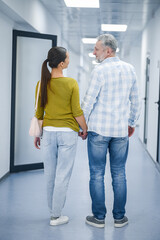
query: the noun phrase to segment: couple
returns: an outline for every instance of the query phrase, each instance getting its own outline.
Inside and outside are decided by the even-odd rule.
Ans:
[[[117,43],[115,38],[109,34],[105,34],[98,37],[93,53],[100,64],[96,66],[92,73],[89,87],[80,108],[79,99],[79,88],[76,80],[68,77],[63,77],[63,69],[67,68],[69,63],[69,55],[65,48],[59,47],[54,47],[49,50],[47,58],[42,65],[41,82],[41,87],[37,110],[35,116],[39,119],[43,119],[43,144],[42,144],[44,163],[44,171],[47,184],[47,198],[51,216],[50,221],[50,225],[54,226],[66,223],[69,221],[68,217],[60,215],[66,199],[66,194],[75,158],[78,135],[84,139],[88,138],[88,151],[90,174],[90,194],[92,201],[92,210],[93,216],[86,216],[86,223],[96,227],[103,228],[105,224],[106,209],[105,202],[105,193],[104,180],[106,161],[106,155],[109,148],[110,160],[110,167],[114,197],[113,211],[114,227],[123,227],[129,222],[125,214],[125,209],[127,190],[126,185],[125,166],[128,153],[129,138],[134,132],[135,127],[139,114],[139,100],[136,76],[134,69],[131,65],[120,60],[116,55]],[[39,149],[40,143],[40,138],[34,138],[34,146]],[[47,62],[51,69],[51,74],[47,67]],[[37,83],[36,92],[37,93],[38,84]]]

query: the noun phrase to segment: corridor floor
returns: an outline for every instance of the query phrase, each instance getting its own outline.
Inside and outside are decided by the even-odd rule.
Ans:
[[[45,192],[45,184],[43,170],[24,172],[12,174],[0,182],[0,240],[88,240],[160,240],[160,174],[140,142],[136,136],[130,138],[130,147],[127,165],[127,174],[128,196],[126,210],[126,214],[129,219],[129,224],[123,228],[119,229],[114,228],[112,214],[113,197],[109,167],[109,160],[107,163],[105,180],[106,184],[106,200],[107,210],[106,225],[104,229],[98,229],[85,224],[85,219],[86,215],[91,214],[91,204],[88,184],[89,174],[86,145],[86,141],[79,139],[76,159],[73,172],[68,191],[67,198],[63,214],[69,216],[70,220],[68,224],[54,227],[49,226],[49,216]]]

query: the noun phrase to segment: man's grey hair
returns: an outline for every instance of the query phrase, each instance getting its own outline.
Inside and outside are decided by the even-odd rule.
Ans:
[[[98,37],[97,38],[98,41],[101,41],[103,46],[107,46],[111,48],[114,52],[116,52],[117,46],[117,41],[113,35],[109,34],[104,34],[102,35],[101,35]]]

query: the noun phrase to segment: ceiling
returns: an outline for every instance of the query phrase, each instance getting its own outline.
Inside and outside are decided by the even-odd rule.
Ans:
[[[100,9],[88,8],[67,8],[63,0],[40,0],[43,4],[57,20],[62,30],[62,37],[70,43],[68,47],[78,53],[79,53],[81,48],[81,38],[86,37],[96,37],[101,34],[106,33],[101,31],[101,24],[128,24],[127,32],[110,32],[116,37],[118,41],[118,45],[120,49],[120,55],[124,56],[128,54],[131,46],[141,40],[141,33],[144,28],[150,19],[153,18],[156,11],[159,6],[160,8],[160,0],[100,0]],[[85,45],[84,48],[87,53],[93,50],[94,45]]]

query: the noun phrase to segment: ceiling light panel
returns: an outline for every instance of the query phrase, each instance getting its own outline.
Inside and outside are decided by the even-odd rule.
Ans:
[[[123,32],[127,30],[127,25],[113,24],[101,24],[101,30],[104,31],[122,31]]]
[[[99,0],[64,0],[65,3],[67,7],[71,7],[84,8],[99,8]]]
[[[98,61],[97,63],[95,59],[94,61],[93,59],[92,64],[95,65],[99,64]]]

